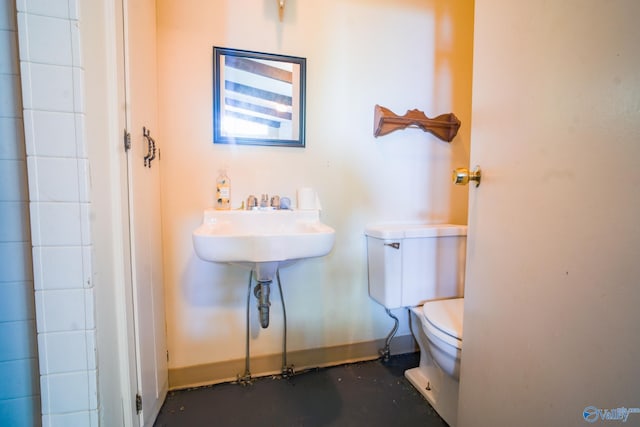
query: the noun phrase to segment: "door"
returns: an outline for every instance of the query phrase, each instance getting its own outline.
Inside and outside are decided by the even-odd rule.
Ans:
[[[161,228],[159,138],[154,132],[158,127],[157,119],[156,16],[154,0],[123,0],[124,17],[126,108],[127,129],[130,133],[131,143],[127,158],[129,189],[129,210],[131,245],[131,262],[138,393],[141,400],[139,408],[140,425],[152,425],[165,397],[168,386],[163,278],[161,244]]]
[[[464,329],[458,421],[460,426],[574,426],[599,421],[611,410],[640,407],[640,308],[640,173],[640,65],[640,3],[635,0],[582,0],[514,2],[510,0],[475,0],[475,22],[471,168],[480,164],[483,174],[481,186],[469,188],[470,198]],[[630,413],[628,425],[640,425],[640,413]]]

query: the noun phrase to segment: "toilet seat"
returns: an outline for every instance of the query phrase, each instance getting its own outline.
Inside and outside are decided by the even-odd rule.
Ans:
[[[434,336],[448,344],[458,349],[462,349],[463,323],[463,312],[464,298],[449,299],[426,302],[422,307],[421,313],[426,321],[423,323],[427,330]]]

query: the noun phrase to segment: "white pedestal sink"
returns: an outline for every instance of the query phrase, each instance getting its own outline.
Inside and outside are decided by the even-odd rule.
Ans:
[[[222,210],[206,209],[204,213],[203,223],[193,233],[193,242],[196,253],[203,260],[212,262],[237,264],[254,269],[257,281],[271,281],[279,265],[287,265],[300,259],[323,256],[329,253],[335,241],[335,230],[319,221],[319,210]]]

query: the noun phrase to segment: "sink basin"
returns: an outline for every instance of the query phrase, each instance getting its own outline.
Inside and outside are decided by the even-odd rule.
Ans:
[[[335,241],[335,230],[319,221],[319,210],[232,210],[228,211],[208,209],[204,211],[203,223],[193,233],[193,243],[196,254],[203,260],[212,262],[237,264],[256,269],[257,280],[271,280],[278,266],[284,263],[288,264],[300,259],[323,256],[329,253]]]

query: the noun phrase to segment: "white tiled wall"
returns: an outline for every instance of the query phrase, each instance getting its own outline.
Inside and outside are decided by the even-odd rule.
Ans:
[[[35,315],[29,220],[28,191],[20,87],[15,7],[14,0],[0,0],[0,426],[40,426],[40,397],[35,326]]]
[[[84,142],[83,73],[79,41],[77,0],[16,0],[21,81],[27,158],[28,190],[30,203],[33,268],[43,425],[48,426],[97,426],[96,350],[91,257],[91,240],[89,229],[88,164]]]

